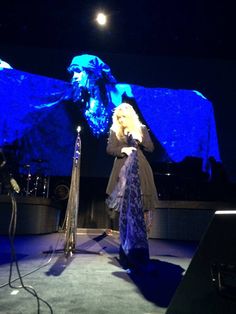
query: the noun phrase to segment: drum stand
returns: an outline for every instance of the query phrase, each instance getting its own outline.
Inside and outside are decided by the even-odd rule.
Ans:
[[[76,248],[76,241],[77,221],[78,217],[79,199],[80,172],[81,150],[80,127],[78,127],[77,130],[78,133],[75,145],[71,181],[69,195],[66,212],[65,218],[66,228],[65,235],[66,239],[65,242],[64,249],[54,250],[55,251],[50,251],[51,253],[64,252],[65,256],[67,257],[77,253],[88,254],[96,254],[100,255],[100,252],[90,251],[85,250]],[[50,253],[47,251],[43,253]]]
[[[26,196],[28,197],[30,194],[30,188],[31,174],[30,165],[28,164],[24,166],[28,169],[27,173],[27,177],[26,182],[27,180],[26,191]]]
[[[35,178],[32,176],[31,171],[31,165],[29,164],[27,164],[23,167],[27,169],[26,188],[24,191],[25,192],[25,196],[28,197],[32,196],[37,197],[49,198],[49,191],[50,177],[48,176],[41,176],[37,174]],[[33,186],[30,185],[34,184],[33,185]],[[41,194],[41,195],[39,194],[40,192]]]

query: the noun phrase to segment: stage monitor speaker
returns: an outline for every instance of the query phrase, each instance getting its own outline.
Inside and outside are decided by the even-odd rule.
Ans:
[[[181,282],[174,295],[165,314],[236,314],[236,210],[231,211],[216,211],[210,223],[206,232],[202,238],[194,256]]]

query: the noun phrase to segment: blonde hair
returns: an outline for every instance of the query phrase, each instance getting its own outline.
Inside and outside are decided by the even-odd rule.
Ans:
[[[126,103],[121,103],[120,105],[116,107],[113,113],[111,130],[113,130],[116,134],[117,138],[120,139],[125,137],[124,130],[119,121],[119,117],[124,114],[127,118],[128,124],[126,130],[131,133],[136,134],[141,141],[142,137],[142,129],[143,125],[140,121],[138,116],[134,109],[130,104]]]

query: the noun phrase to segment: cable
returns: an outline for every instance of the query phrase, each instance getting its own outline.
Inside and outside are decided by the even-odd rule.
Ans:
[[[17,204],[15,199],[14,192],[10,192],[10,194],[12,205],[12,213],[9,228],[9,237],[11,248],[11,261],[10,266],[9,281],[8,283],[10,287],[14,289],[18,289],[22,288],[36,298],[37,302],[37,313],[40,314],[40,301],[47,305],[49,309],[51,314],[53,314],[53,310],[50,304],[39,296],[34,288],[30,286],[26,286],[23,281],[21,274],[16,256],[16,254],[14,244],[14,240],[16,227],[17,215]],[[13,265],[15,262],[16,269],[19,277],[18,279],[20,280],[21,286],[16,286],[16,287],[12,285],[12,279],[11,281],[12,276],[12,273]]]
[[[58,244],[60,240],[60,239],[63,235],[64,238],[64,234],[60,234],[58,237],[55,247],[55,248],[52,252],[50,257],[49,258],[45,263],[29,272],[28,272],[23,275],[21,275],[21,278],[23,278],[37,271],[51,263],[50,262],[55,255],[56,249],[57,251]],[[2,288],[10,284],[8,283],[10,282],[7,282],[5,283],[1,285],[0,284],[0,288]],[[11,282],[12,283],[20,279],[19,278],[19,277],[12,279]],[[65,219],[62,227],[62,229],[65,224]]]

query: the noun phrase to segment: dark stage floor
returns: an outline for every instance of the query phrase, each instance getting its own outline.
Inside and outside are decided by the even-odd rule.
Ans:
[[[165,313],[169,303],[179,283],[193,256],[197,246],[197,242],[191,242],[149,239],[150,256],[152,268],[150,272],[137,274],[128,272],[121,267],[118,257],[119,239],[118,232],[109,237],[100,229],[89,230],[85,229],[78,229],[76,248],[81,251],[66,259],[63,253],[44,253],[51,250],[64,249],[64,233],[55,233],[40,235],[17,235],[14,242],[19,268],[24,285],[28,287],[32,286],[35,292],[30,288],[22,289],[18,287],[23,284],[19,281],[14,263],[11,276],[12,287],[9,286],[11,251],[8,236],[0,236],[0,287],[0,313],[8,314],[54,313],[58,314],[67,313],[105,313],[152,314]],[[40,308],[38,312],[37,298],[33,295],[36,291],[38,296],[49,304],[48,307],[43,301],[39,301]],[[89,252],[96,252],[96,254],[85,254]],[[80,253],[83,249],[86,253]]]

